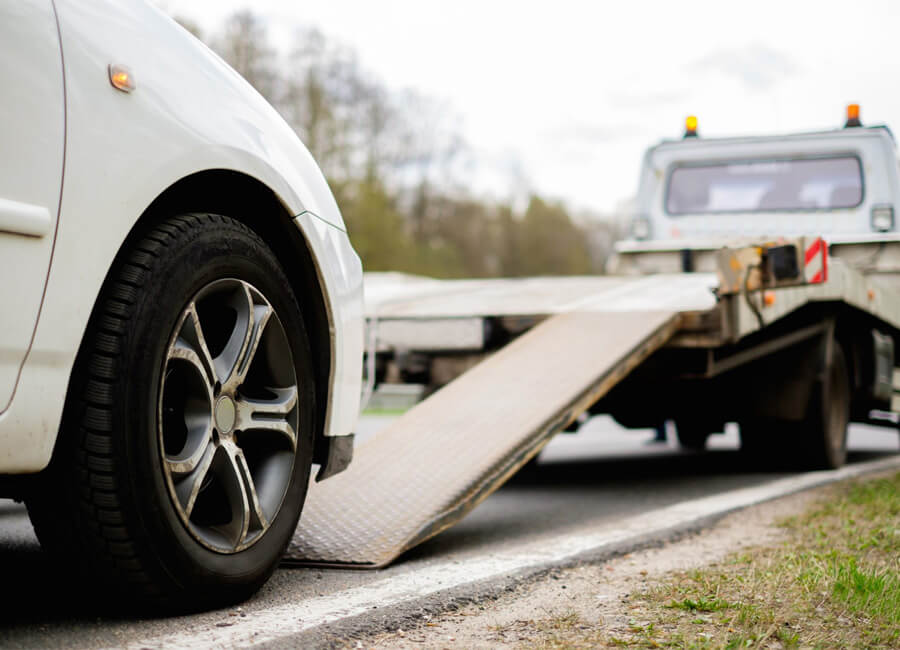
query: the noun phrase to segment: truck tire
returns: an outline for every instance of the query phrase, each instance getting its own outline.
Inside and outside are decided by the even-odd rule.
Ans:
[[[836,340],[833,344],[832,362],[826,370],[823,379],[815,384],[808,408],[806,420],[801,424],[800,455],[808,462],[804,464],[813,469],[835,469],[841,467],[846,461],[847,428],[849,424],[851,395],[848,369],[844,352],[841,346]]]
[[[690,420],[684,420],[676,419],[675,422],[676,433],[679,444],[683,448],[695,451],[701,451],[705,450],[708,439],[712,432],[709,426],[703,423]]]
[[[842,466],[846,459],[846,443],[850,412],[850,385],[846,358],[840,344],[835,341],[833,345],[832,363],[825,369],[823,378],[814,382],[804,421],[795,422],[786,420],[757,419],[742,421],[740,425],[741,451],[752,464],[769,469],[835,469]]]
[[[270,577],[292,535],[304,503],[311,465],[314,401],[311,356],[303,319],[289,283],[274,254],[254,232],[235,219],[209,214],[190,214],[167,219],[123,250],[109,275],[95,307],[76,362],[54,458],[25,502],[41,544],[89,587],[110,602],[131,601],[168,610],[193,610],[232,603],[249,597]]]
[[[763,419],[747,419],[739,422],[740,452],[748,464],[754,469],[777,469],[786,464],[786,460],[782,453],[785,448],[784,440],[791,436],[788,423]]]

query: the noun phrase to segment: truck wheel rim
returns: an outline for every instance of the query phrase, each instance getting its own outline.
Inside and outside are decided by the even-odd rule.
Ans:
[[[166,351],[159,396],[158,425],[161,463],[172,502],[189,533],[204,546],[220,553],[236,553],[258,542],[274,521],[291,481],[296,454],[299,417],[297,378],[289,341],[273,306],[258,289],[241,279],[224,279],[208,284],[198,292],[181,313]]]

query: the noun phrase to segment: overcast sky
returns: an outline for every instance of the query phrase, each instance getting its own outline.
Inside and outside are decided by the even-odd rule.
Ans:
[[[215,31],[230,12],[249,6],[265,20],[276,42],[289,43],[297,26],[314,26],[357,51],[363,66],[393,88],[412,88],[446,102],[460,115],[461,132],[481,163],[471,180],[474,189],[502,196],[510,191],[509,167],[518,160],[521,175],[540,193],[564,200],[571,208],[607,211],[635,192],[642,151],[662,138],[681,137],[685,115],[698,114],[701,135],[719,136],[833,128],[842,124],[845,103],[860,102],[865,123],[886,122],[900,132],[900,0],[791,1],[601,1],[547,0],[540,2],[485,0],[430,1],[426,0],[323,0],[319,2],[269,0],[157,0],[167,12],[192,18],[207,32]]]

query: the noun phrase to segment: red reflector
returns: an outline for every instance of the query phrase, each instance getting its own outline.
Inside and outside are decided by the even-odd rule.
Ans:
[[[827,246],[825,242],[822,238],[816,238],[806,249],[805,254],[804,277],[807,283],[812,284],[824,283],[827,282]]]

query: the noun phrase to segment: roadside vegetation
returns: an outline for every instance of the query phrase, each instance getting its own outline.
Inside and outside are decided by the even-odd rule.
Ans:
[[[339,204],[355,247],[367,271],[398,271],[440,277],[478,277],[588,274],[601,272],[612,245],[622,234],[615,223],[592,213],[572,214],[562,202],[536,195],[516,157],[490,163],[491,169],[481,169],[484,161],[462,137],[461,119],[447,102],[409,89],[392,88],[377,78],[359,59],[357,52],[314,28],[298,26],[290,48],[277,48],[264,15],[245,9],[230,15],[217,29],[205,31],[185,17],[177,20],[230,64],[276,108],[304,142],[324,172]],[[474,178],[486,175],[499,178],[494,196],[483,196],[469,190]]]
[[[640,593],[632,594],[625,607],[634,614],[628,620],[628,630],[611,632],[602,624],[586,624],[575,612],[536,622],[534,635],[525,648],[621,647],[648,648],[669,647],[698,648],[900,648],[900,472],[892,477],[863,481],[831,489],[825,498],[807,513],[781,522],[788,539],[776,547],[755,549],[731,556],[727,561],[703,569],[667,575]]]

